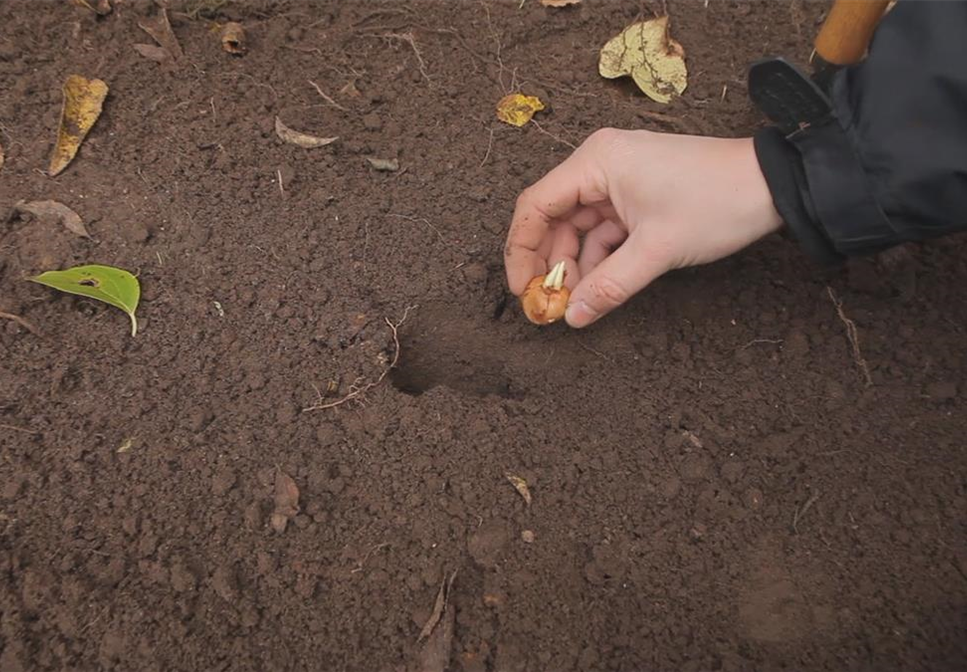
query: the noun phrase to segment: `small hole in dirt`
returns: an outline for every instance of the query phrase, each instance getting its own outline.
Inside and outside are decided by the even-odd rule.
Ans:
[[[521,397],[520,391],[515,391],[501,361],[496,356],[501,350],[499,343],[490,343],[493,338],[484,326],[471,323],[454,315],[452,310],[422,310],[422,315],[403,326],[399,334],[401,350],[397,366],[390,374],[391,384],[404,393],[417,396],[441,385],[465,394],[477,396],[497,395],[506,398]]]

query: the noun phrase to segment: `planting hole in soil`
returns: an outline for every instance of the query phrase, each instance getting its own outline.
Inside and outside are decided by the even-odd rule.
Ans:
[[[420,395],[441,384],[457,393],[477,396],[495,395],[506,398],[520,397],[521,391],[506,374],[506,363],[501,361],[498,343],[482,320],[475,321],[465,318],[454,318],[456,311],[443,305],[435,305],[423,310],[400,330],[401,356],[396,368],[390,373],[390,380],[397,389],[411,395]]]

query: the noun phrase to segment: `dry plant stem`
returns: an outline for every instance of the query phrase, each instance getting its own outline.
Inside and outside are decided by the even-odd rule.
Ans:
[[[489,130],[489,139],[487,149],[482,161],[481,162],[478,167],[483,167],[486,163],[491,153],[493,145],[494,135],[494,130],[492,126]]]
[[[334,100],[334,99],[324,92],[318,84],[311,80],[307,80],[308,82],[317,92],[323,99],[334,107],[342,111],[348,112],[349,110]]]
[[[817,490],[814,491],[801,508],[797,508],[793,516],[792,527],[794,533],[798,535],[798,523],[818,499],[821,493]]]
[[[577,149],[576,145],[546,130],[535,120],[531,119],[530,123],[534,124],[541,133],[546,135],[559,142],[569,147],[573,150]]]
[[[426,64],[411,32],[405,33],[386,33],[383,37],[400,40],[408,43],[413,50],[416,56],[421,74],[428,84],[432,85],[433,83],[426,70]]]
[[[38,329],[31,323],[25,319],[19,316],[5,312],[0,311],[0,318],[14,321],[35,335],[39,336],[41,335]]]
[[[337,400],[323,404],[318,403],[301,410],[305,412],[328,409],[336,407],[363,396],[366,392],[380,384],[397,365],[401,352],[398,334],[398,329],[406,320],[410,311],[417,306],[407,306],[401,319],[394,323],[384,316],[384,321],[391,331],[394,347],[394,354],[391,361],[376,380],[359,387],[354,383],[349,394]],[[362,379],[357,379],[357,384]]]
[[[395,213],[390,213],[385,216],[392,217],[414,222],[422,222],[433,231],[435,232],[441,242],[446,243],[446,241],[437,227],[436,227],[425,218],[421,218]]]
[[[24,428],[6,424],[4,423],[0,423],[0,429],[6,429],[20,432],[33,435],[38,435],[41,433],[35,431]]]
[[[863,356],[861,350],[859,343],[858,331],[854,321],[847,317],[842,307],[842,301],[836,295],[834,291],[831,287],[827,286],[827,290],[829,297],[837,311],[839,317],[846,327],[847,336],[850,343],[853,357],[855,362],[862,372],[867,386],[872,386],[873,383],[867,362]]]

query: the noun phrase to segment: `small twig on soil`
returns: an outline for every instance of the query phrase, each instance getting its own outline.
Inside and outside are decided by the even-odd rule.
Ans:
[[[494,137],[494,129],[492,126],[489,130],[489,139],[487,149],[482,161],[481,162],[478,167],[483,167],[487,161],[491,153]]]
[[[394,323],[384,316],[384,321],[391,331],[394,347],[394,354],[389,364],[375,381],[366,384],[360,387],[354,383],[350,388],[349,394],[335,401],[323,404],[318,403],[301,410],[305,412],[334,408],[352,400],[358,399],[371,389],[379,385],[396,366],[399,360],[401,349],[398,334],[398,330],[406,320],[410,311],[418,306],[407,306],[400,320]],[[362,379],[357,379],[357,384]]]
[[[6,424],[4,423],[0,423],[0,429],[6,429],[16,431],[33,435],[39,435],[39,432],[24,428]]]
[[[390,545],[389,542],[382,542],[372,547],[357,564],[355,568],[350,571],[350,574],[354,574],[363,570],[365,562],[376,552]]]
[[[798,523],[818,499],[820,495],[819,490],[814,490],[813,492],[801,508],[797,508],[794,514],[792,525],[793,532],[798,535]]]
[[[535,120],[531,118],[531,123],[535,125],[540,132],[569,147],[573,150],[577,148],[574,144],[546,130]]]
[[[385,33],[383,37],[400,40],[408,43],[413,50],[416,56],[421,74],[428,84],[432,85],[433,83],[429,75],[426,70],[426,64],[418,47],[411,31],[404,33]]]
[[[741,347],[742,350],[746,349],[754,345],[759,344],[782,344],[784,339],[774,339],[758,338],[750,341]]]
[[[35,335],[40,336],[42,335],[39,331],[32,323],[21,317],[7,312],[0,311],[0,318],[11,320],[17,323]]]
[[[276,98],[278,98],[278,93],[271,85],[261,82],[251,75],[241,72],[229,72],[220,74],[219,77],[245,77],[251,80],[255,86],[263,87],[269,89]]]
[[[846,327],[847,336],[850,343],[854,360],[863,373],[867,387],[874,385],[872,379],[867,362],[863,356],[861,350],[859,343],[858,331],[854,321],[847,317],[842,307],[842,302],[836,295],[833,289],[829,286],[826,287],[830,299],[837,311],[839,317]]]
[[[503,79],[503,73],[505,69],[501,56],[502,46],[499,37],[494,29],[489,6],[483,5],[486,13],[488,29],[496,45],[495,57],[498,68],[498,82],[500,87],[503,92],[508,93],[512,92],[516,76],[516,71],[513,75],[510,89],[505,86]]]
[[[281,172],[281,169],[277,169],[277,176],[279,188],[282,195],[284,198],[285,194]]]
[[[385,216],[393,217],[415,222],[421,222],[423,223],[437,234],[441,242],[446,243],[446,242],[442,234],[437,227],[436,227],[425,218],[393,213],[389,213]]]
[[[612,364],[612,365],[616,365],[616,361],[608,356],[593,348],[587,345],[580,340],[577,340],[577,342],[581,348],[599,357]]]
[[[334,99],[324,92],[318,84],[311,80],[307,80],[310,85],[314,88],[323,99],[334,107],[342,111],[348,112],[349,110],[334,100]]]

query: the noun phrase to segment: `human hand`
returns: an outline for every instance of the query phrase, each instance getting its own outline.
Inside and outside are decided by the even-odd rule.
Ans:
[[[755,155],[752,138],[722,139],[603,128],[592,135],[568,158],[519,196],[504,253],[509,289],[519,297],[532,277],[544,274],[558,261],[566,262],[566,285],[572,290],[565,319],[571,327],[585,327],[623,303],[668,270],[711,262],[732,254],[780,227],[781,221]]]

